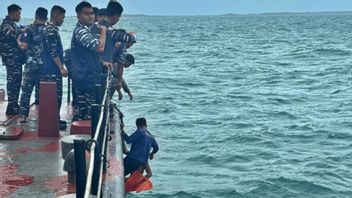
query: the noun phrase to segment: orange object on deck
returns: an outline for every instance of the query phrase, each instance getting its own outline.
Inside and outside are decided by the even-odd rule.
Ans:
[[[138,171],[135,171],[128,179],[125,183],[125,190],[126,194],[128,192],[134,191],[138,192],[146,190],[150,190],[153,189],[153,186],[150,180],[144,176]]]
[[[71,135],[76,134],[84,134],[89,135],[93,134],[91,132],[91,120],[82,120],[73,122],[72,121],[70,133]]]
[[[49,82],[41,81],[40,84],[40,100],[39,111],[38,132],[38,136],[41,137],[59,137],[59,119],[57,101],[57,87],[56,82]]]

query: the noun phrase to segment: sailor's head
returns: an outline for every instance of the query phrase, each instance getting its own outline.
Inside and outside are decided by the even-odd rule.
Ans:
[[[134,64],[135,62],[134,56],[131,54],[127,54],[125,58],[124,65],[123,63],[124,68],[127,68]]]
[[[97,19],[97,15],[99,10],[99,8],[95,7],[91,8],[93,9],[94,16],[94,20],[96,23]]]
[[[119,20],[122,14],[123,10],[123,8],[121,4],[117,2],[113,1],[110,1],[108,4],[106,11],[106,15],[109,19],[110,18],[111,25],[115,25]]]
[[[8,15],[10,18],[12,20],[16,22],[20,22],[19,21],[21,17],[21,12],[22,8],[16,4],[11,4],[11,5],[7,7]]]
[[[65,16],[66,11],[63,7],[56,5],[54,5],[51,10],[50,17],[50,21],[54,23],[55,25],[60,26],[63,24]]]
[[[104,20],[106,16],[106,8],[101,8],[97,13],[97,21],[100,22]]]
[[[137,128],[140,128],[147,127],[147,122],[145,118],[143,117],[139,118],[136,119],[136,124]]]
[[[36,20],[40,20],[45,21],[47,20],[48,12],[48,10],[44,9],[46,8],[40,7],[38,8],[37,9],[35,15]]]
[[[81,24],[89,26],[94,22],[94,14],[92,6],[90,3],[83,1],[77,5],[75,9],[77,16],[78,19]]]

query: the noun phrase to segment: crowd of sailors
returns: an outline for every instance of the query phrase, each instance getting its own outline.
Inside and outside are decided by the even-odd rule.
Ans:
[[[120,100],[122,97],[121,88],[127,93],[132,101],[133,96],[123,78],[124,69],[134,64],[134,56],[126,52],[136,41],[135,33],[113,27],[119,20],[124,10],[120,3],[111,0],[106,8],[100,9],[94,7],[88,2],[83,1],[77,5],[75,9],[78,21],[72,35],[71,48],[64,51],[59,31],[59,27],[64,23],[66,11],[63,7],[56,5],[51,8],[50,16],[48,20],[48,10],[42,7],[36,9],[34,23],[27,26],[19,26],[15,23],[20,21],[22,8],[18,5],[14,4],[9,5],[7,9],[8,13],[0,26],[0,52],[3,64],[6,68],[7,82],[6,87],[8,99],[6,114],[20,116],[19,123],[26,123],[29,112],[31,95],[34,89],[36,90],[36,104],[40,103],[39,96],[40,89],[38,87],[40,81],[56,81],[58,114],[60,129],[66,129],[66,121],[60,120],[60,113],[63,91],[63,78],[68,76],[72,79],[73,101],[74,111],[72,121],[85,120],[91,119],[91,105],[95,100],[95,87],[98,83],[103,86],[109,86],[111,98],[117,90]],[[138,118],[136,122],[137,130],[130,137],[125,133],[122,126],[122,135],[127,142],[133,144],[130,151],[125,150],[127,156],[124,161],[125,168],[129,174],[138,169],[148,168],[147,164],[148,158],[152,159],[154,155],[159,149],[154,137],[148,132],[145,118]],[[109,71],[113,74],[113,79],[110,85],[104,85]]]
[[[22,8],[15,4],[9,5],[7,15],[1,25],[0,42],[2,61],[6,68],[7,76],[7,83],[6,87],[8,98],[6,114],[11,115],[20,115],[20,122],[25,123],[28,116],[30,99],[33,89],[38,86],[39,81],[55,81],[57,85],[57,98],[58,110],[60,111],[62,100],[62,78],[69,76],[73,82],[73,100],[74,110],[73,121],[90,119],[90,105],[94,98],[94,84],[105,84],[107,71],[111,70],[114,78],[110,87],[111,97],[116,90],[122,98],[121,88],[125,89],[131,100],[133,97],[126,83],[122,77],[123,70],[134,63],[134,56],[127,53],[127,49],[135,43],[136,39],[135,33],[126,31],[122,29],[114,29],[113,27],[119,20],[124,8],[117,2],[110,2],[106,9],[87,7],[90,3],[86,2],[76,6],[78,21],[73,33],[70,49],[64,51],[58,28],[65,22],[65,8],[56,5],[52,7],[48,21],[48,11],[44,8],[40,7],[36,10],[34,23],[20,28],[16,23],[20,21]],[[39,103],[39,89],[36,88],[36,104]]]

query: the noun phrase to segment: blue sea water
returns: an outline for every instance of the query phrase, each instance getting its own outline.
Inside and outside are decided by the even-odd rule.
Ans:
[[[147,118],[150,131],[155,135],[161,150],[150,163],[153,171],[154,190],[137,194],[129,194],[129,197],[176,197],[180,198],[197,197],[352,197],[352,115],[351,62],[352,48],[351,13],[330,13],[326,14],[284,14],[250,15],[198,16],[124,16],[117,27],[137,32],[138,42],[128,51],[136,57],[136,64],[125,71],[125,77],[135,98],[129,102],[127,94],[118,103],[119,108],[124,112],[127,132],[131,134],[135,130],[134,122],[137,117],[143,116]],[[76,18],[69,16],[61,30],[64,47],[68,49]],[[1,67],[1,87],[5,84],[5,68]]]

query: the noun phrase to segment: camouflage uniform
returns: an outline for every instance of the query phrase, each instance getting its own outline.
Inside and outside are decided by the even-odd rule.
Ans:
[[[91,118],[91,106],[94,102],[95,97],[94,93],[94,84],[101,84],[101,70],[100,59],[98,54],[96,50],[99,45],[99,41],[98,36],[92,33],[90,28],[79,23],[77,23],[76,27],[73,34],[71,46],[72,79],[75,86],[75,90],[77,94],[77,98],[74,113],[73,121],[82,120],[86,120]]]
[[[66,67],[68,71],[68,76],[71,80],[72,78],[72,72],[71,55],[71,49],[66,49],[64,52],[64,62]],[[74,82],[72,80],[71,85],[72,101],[72,105],[75,106],[76,104],[77,98],[77,94],[75,90]]]
[[[63,47],[61,42],[61,38],[59,34],[59,30],[57,26],[50,22],[49,21],[47,25],[44,29],[44,42],[43,63],[44,61],[42,76],[41,80],[46,81],[56,81],[57,85],[57,97],[58,113],[60,113],[61,106],[62,100],[62,95],[63,91],[62,88],[63,84],[62,77],[60,70],[56,64],[53,59],[58,56],[63,64],[64,63],[63,52]]]
[[[6,112],[8,114],[18,114],[19,108],[18,102],[19,96],[22,77],[22,66],[26,59],[24,52],[18,47],[17,42],[17,38],[21,33],[18,26],[7,16],[3,21],[1,25],[0,37],[2,62],[6,66],[7,76],[7,86],[6,84],[8,99],[8,104]]]
[[[78,23],[73,34],[71,48],[71,56],[73,80],[77,93],[77,106],[75,106],[73,121],[86,119],[90,119],[91,115],[90,108],[91,110],[91,105],[94,101],[95,97],[94,92],[95,94],[94,85],[96,84],[100,84],[105,81],[105,76],[101,77],[102,70],[102,66],[100,62],[101,58],[106,61],[111,62],[114,49],[114,45],[117,41],[126,42],[130,42],[134,37],[126,33],[126,31],[122,30],[109,29],[106,36],[107,36],[106,44],[103,55],[101,57],[96,51],[99,44],[99,40],[100,30],[97,24],[93,24],[91,28]],[[105,26],[110,26],[107,24],[101,24]]]
[[[29,112],[30,99],[34,86],[38,85],[40,79],[40,75],[43,65],[42,57],[43,47],[43,30],[45,25],[41,24],[35,25],[33,24],[28,27],[27,31],[23,35],[23,42],[28,43],[28,49],[26,50],[27,60],[24,70],[24,76],[22,86],[22,92],[20,102],[20,114],[27,117]]]

